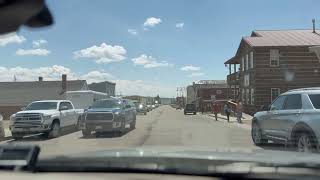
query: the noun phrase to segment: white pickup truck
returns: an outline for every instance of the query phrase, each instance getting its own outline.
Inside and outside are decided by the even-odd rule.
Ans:
[[[31,103],[22,111],[18,112],[14,114],[10,117],[10,128],[12,135],[13,139],[21,139],[24,135],[36,134],[41,133],[48,138],[54,138],[58,137],[62,128],[70,127],[74,127],[78,128],[83,110],[74,109],[74,107],[71,101],[63,100],[46,100],[42,101],[36,101]]]

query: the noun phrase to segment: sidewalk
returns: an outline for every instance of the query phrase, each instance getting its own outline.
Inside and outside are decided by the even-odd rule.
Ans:
[[[4,137],[6,138],[11,137],[11,131],[9,129],[9,122],[10,124],[9,120],[3,120],[3,127],[5,135]]]
[[[242,122],[241,124],[237,122],[237,118],[233,116],[230,116],[230,119],[229,124],[235,125],[235,126],[247,129],[250,129],[251,131],[251,125],[252,119],[253,117],[247,114],[243,113]],[[219,113],[218,116],[218,120],[219,122],[228,123],[227,118],[226,116]],[[210,117],[215,120],[215,115],[211,113],[205,113],[202,115],[206,115]]]

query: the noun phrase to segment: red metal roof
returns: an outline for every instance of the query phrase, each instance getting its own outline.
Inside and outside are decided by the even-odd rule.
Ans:
[[[260,30],[258,31],[253,31],[251,36],[249,37],[244,37],[243,40],[253,47],[276,46],[311,46],[320,45],[320,31],[318,30],[314,34],[312,30]]]

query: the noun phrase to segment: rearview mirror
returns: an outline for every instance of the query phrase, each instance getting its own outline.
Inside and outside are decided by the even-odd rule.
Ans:
[[[21,111],[25,111],[26,109],[26,107],[21,107]]]
[[[53,18],[48,8],[43,0],[39,1],[32,0],[28,1],[1,1],[0,12],[0,34],[3,34],[16,31],[23,25],[35,28],[48,26],[53,24]]]

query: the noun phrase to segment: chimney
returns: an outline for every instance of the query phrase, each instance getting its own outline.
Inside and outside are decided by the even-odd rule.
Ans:
[[[63,92],[67,91],[67,75],[66,74],[62,74],[62,90]]]
[[[313,27],[313,33],[316,33],[315,23],[315,19],[312,19]]]
[[[40,81],[38,82],[42,82],[43,81],[43,77],[39,76],[38,80]]]

